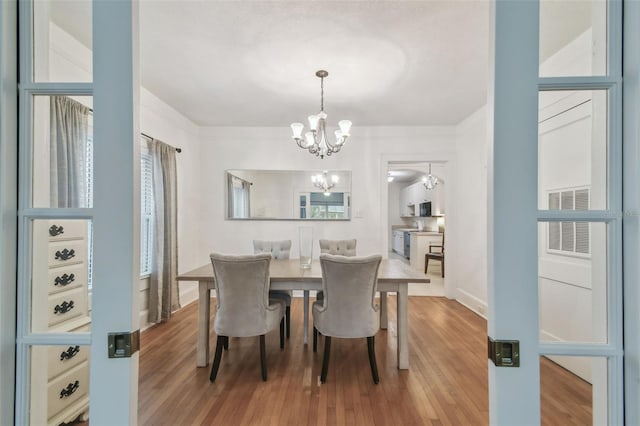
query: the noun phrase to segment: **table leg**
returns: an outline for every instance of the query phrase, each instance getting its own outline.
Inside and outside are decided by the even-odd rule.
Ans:
[[[205,367],[208,365],[209,355],[209,334],[210,312],[210,290],[206,281],[199,281],[198,323],[197,342],[197,358],[196,363],[197,367]]]
[[[388,326],[387,305],[387,292],[380,292],[380,325],[381,329],[385,329],[386,330]]]
[[[304,344],[308,343],[309,316],[309,295],[310,291],[308,290],[303,290],[304,299],[303,303],[303,307],[304,315],[303,313],[304,333]]]
[[[409,369],[409,359],[408,336],[408,290],[407,286],[400,286],[397,293],[397,347],[398,369]]]

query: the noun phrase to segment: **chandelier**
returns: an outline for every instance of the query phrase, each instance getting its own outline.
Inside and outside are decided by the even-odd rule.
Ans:
[[[427,190],[431,190],[435,188],[435,187],[438,183],[438,178],[435,176],[431,174],[431,163],[429,163],[429,170],[428,175],[423,177],[423,183],[425,187]]]
[[[323,80],[328,76],[328,72],[324,70],[318,70],[315,75],[321,79],[321,95],[320,112],[316,115],[312,115],[308,117],[310,131],[306,132],[303,139],[302,134],[304,127],[303,123],[292,123],[291,127],[293,134],[293,138],[301,149],[307,149],[310,153],[314,154],[322,159],[340,151],[346,140],[350,135],[351,121],[347,120],[341,120],[338,123],[340,129],[335,131],[335,137],[336,141],[333,143],[328,140],[325,127],[327,115],[324,111],[324,91]]]
[[[332,189],[339,180],[339,177],[336,175],[332,175],[330,179],[329,178],[327,169],[320,174],[316,175],[312,175],[311,179],[314,186],[322,190],[325,195],[329,195],[329,190]]]

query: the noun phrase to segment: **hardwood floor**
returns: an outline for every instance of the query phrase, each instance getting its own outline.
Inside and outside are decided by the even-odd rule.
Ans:
[[[489,420],[488,409],[486,334],[486,321],[456,302],[441,297],[409,297],[410,370],[397,370],[396,358],[395,297],[389,297],[389,329],[376,335],[376,353],[381,384],[374,385],[371,377],[365,339],[333,339],[330,366],[326,384],[319,385],[323,343],[320,339],[317,353],[313,353],[311,344],[304,346],[302,332],[302,299],[295,298],[292,307],[291,336],[281,353],[277,330],[267,336],[268,382],[261,381],[258,338],[230,338],[228,353],[224,352],[216,383],[209,383],[210,368],[196,368],[195,363],[196,323],[197,304],[189,305],[173,316],[169,322],[149,329],[142,334],[139,377],[139,424],[144,425],[405,425],[487,425]],[[545,358],[541,364],[541,380],[547,393],[542,398],[542,425],[591,424],[591,386]],[[215,335],[211,332],[212,355],[215,348]]]

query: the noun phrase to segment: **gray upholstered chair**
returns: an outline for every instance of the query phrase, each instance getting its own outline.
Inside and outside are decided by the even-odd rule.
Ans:
[[[269,268],[272,255],[265,254],[237,256],[214,253],[210,255],[213,267],[216,293],[216,310],[214,322],[214,330],[217,335],[216,351],[209,381],[215,381],[220,363],[223,347],[227,350],[229,337],[239,337],[260,336],[260,353],[262,380],[267,381],[265,341],[265,335],[280,325],[280,348],[284,349],[284,317],[285,307],[283,301],[269,301],[268,292],[270,281]]]
[[[275,241],[271,241],[253,240],[254,254],[263,253],[270,253],[273,259],[290,259],[291,240]],[[288,339],[290,336],[290,309],[292,298],[292,292],[285,290],[269,290],[269,298],[272,299],[283,300],[286,305],[285,319],[286,325],[286,335]]]
[[[356,247],[357,241],[356,239],[342,240],[335,240],[319,239],[320,251],[321,254],[326,254],[348,256],[356,256]],[[324,296],[322,291],[318,291],[316,295],[316,300],[322,300]]]
[[[317,332],[322,333],[325,337],[323,362],[321,374],[321,382],[325,383],[327,374],[330,354],[331,337],[346,338],[359,338],[366,337],[371,371],[374,383],[378,384],[379,380],[375,355],[375,336],[380,326],[379,307],[375,303],[375,297],[378,272],[382,256],[378,255],[359,257],[350,257],[321,254],[320,261],[322,272],[322,283],[324,294],[324,300],[314,302],[312,309],[314,328],[314,352],[317,351]]]
[[[320,251],[321,254],[325,253],[328,254],[348,256],[356,256],[356,247],[357,241],[356,239],[342,240],[333,240],[319,239]]]

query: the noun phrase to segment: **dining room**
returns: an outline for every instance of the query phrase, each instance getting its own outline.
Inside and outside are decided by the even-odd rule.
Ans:
[[[486,102],[489,61],[489,2],[406,2],[387,9],[383,3],[346,2],[338,23],[329,5],[277,2],[252,4],[260,13],[239,2],[196,3],[185,6],[174,2],[141,2],[141,78],[140,101],[141,191],[153,185],[151,168],[145,178],[144,160],[155,142],[169,146],[175,157],[175,185],[171,285],[160,288],[153,267],[153,212],[141,217],[141,261],[150,267],[139,274],[140,365],[138,411],[140,424],[489,424],[487,337],[491,287],[487,246],[490,236],[490,105]],[[284,276],[271,269],[271,289],[290,292],[291,332],[280,349],[277,329],[267,333],[266,354],[269,379],[260,381],[257,340],[230,337],[215,383],[209,381],[214,346],[219,336],[212,328],[218,301],[210,254],[253,255],[256,241],[290,241],[289,257],[298,268]],[[597,226],[586,229],[576,220],[570,229],[553,225],[539,229],[542,338],[559,342],[601,338],[607,310],[597,301],[606,289],[598,287],[605,269],[605,232]],[[374,301],[382,309],[376,343],[379,385],[371,383],[365,343],[335,339],[327,383],[321,383],[322,352],[327,336],[319,337],[319,352],[312,351],[313,303],[324,282],[319,263],[321,240],[357,240],[357,257],[380,255],[382,264]],[[430,279],[425,267],[394,267],[389,225],[407,218],[391,212],[400,189],[389,189],[389,170],[405,163],[437,165],[446,193],[441,206],[446,213],[446,267],[442,261],[437,296],[429,291]],[[602,152],[601,145],[557,147],[574,114],[580,106],[580,119],[592,120],[589,105],[603,105],[597,95],[581,93],[569,99],[542,99],[546,138],[541,143],[541,156],[550,166],[541,170],[540,207],[563,210],[561,202],[571,195],[572,211],[603,198],[601,182],[590,182],[593,166],[580,163],[592,152]],[[540,357],[542,423],[551,424],[559,418],[587,424],[602,414],[602,386],[607,383],[602,364],[579,357]],[[36,37],[46,47],[50,81],[91,80],[91,43],[86,29],[71,22],[71,16],[88,16],[80,2],[53,3],[47,13],[47,34]],[[546,53],[552,67],[588,46],[593,34],[584,22],[562,35],[571,42]],[[316,148],[295,129],[310,114],[324,126],[339,129],[338,144]],[[315,49],[298,44],[293,27],[274,31],[272,23],[301,21],[325,36],[305,41]],[[302,228],[310,231],[314,270],[309,276],[297,263],[303,254]],[[567,326],[563,314],[576,299],[574,322]],[[574,170],[569,183],[557,170]],[[75,100],[90,109],[93,101],[75,96]],[[225,61],[209,57],[213,51],[227,54]],[[422,49],[424,40],[434,41],[434,49]],[[91,287],[87,287],[88,312],[91,316]],[[573,239],[570,249],[563,245],[570,231]],[[337,124],[341,120],[351,120],[351,128]],[[384,32],[368,33],[373,28],[385,28]]]

